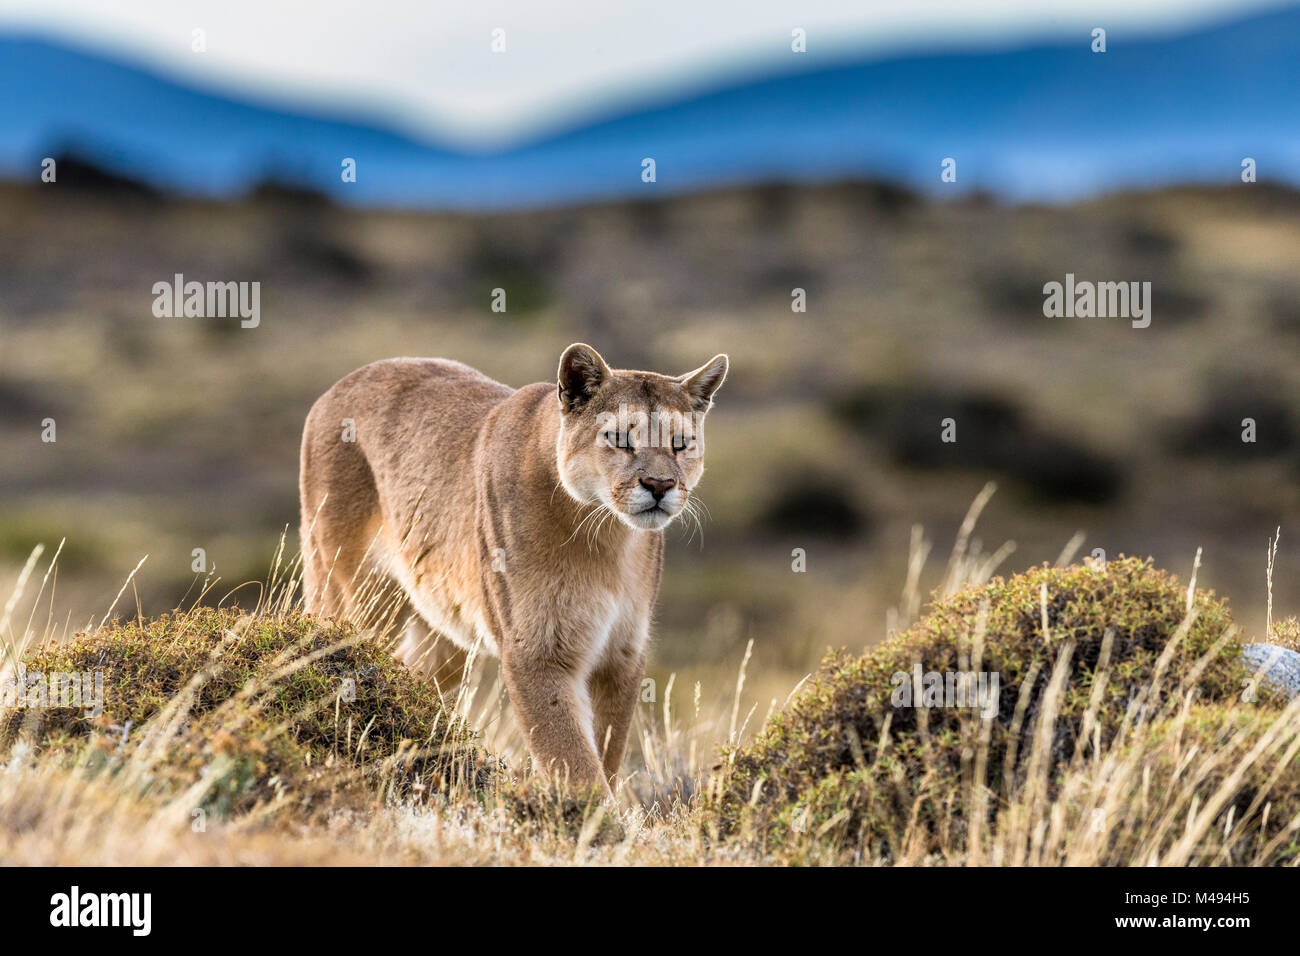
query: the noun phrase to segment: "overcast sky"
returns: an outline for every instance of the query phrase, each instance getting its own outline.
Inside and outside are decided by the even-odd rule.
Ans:
[[[379,113],[411,133],[487,147],[517,141],[615,109],[621,104],[698,87],[702,82],[811,66],[856,52],[877,53],[976,42],[1005,47],[1033,38],[1079,36],[1085,45],[1092,26],[1106,26],[1112,46],[1125,31],[1164,31],[1278,5],[1267,0],[1050,0],[1037,4],[1016,0],[782,0],[470,0],[310,0],[0,0],[0,27],[37,30],[138,60],[195,85]],[[791,30],[806,29],[808,53],[801,59],[790,50]],[[191,52],[194,29],[205,30],[206,53]],[[492,53],[493,31],[504,29],[506,52]]]

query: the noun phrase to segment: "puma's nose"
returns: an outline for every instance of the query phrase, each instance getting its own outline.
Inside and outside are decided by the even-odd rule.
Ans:
[[[652,493],[656,501],[661,500],[666,493],[676,485],[675,479],[666,479],[640,478],[640,484]]]

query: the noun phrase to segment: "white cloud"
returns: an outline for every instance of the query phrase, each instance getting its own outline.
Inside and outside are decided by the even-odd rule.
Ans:
[[[1106,26],[1114,45],[1117,30],[1171,27],[1272,4],[1256,0],[1057,0],[1032,10],[1021,0],[908,0],[904,3],[872,4],[857,0],[807,0],[779,3],[762,0],[541,0],[509,3],[491,0],[452,4],[441,0],[317,0],[300,6],[263,0],[115,0],[0,0],[0,25],[36,29],[104,51],[124,53],[189,82],[209,88],[240,90],[380,113],[411,132],[483,147],[511,142],[590,117],[638,96],[664,94],[739,72],[764,73],[809,66],[855,51],[874,52],[977,40],[1001,46],[1036,37],[1087,33],[1094,26]],[[790,31],[796,26],[807,30],[809,52],[801,59],[790,52]],[[191,52],[192,30],[205,29],[207,53]],[[506,53],[491,52],[492,29],[505,29]]]

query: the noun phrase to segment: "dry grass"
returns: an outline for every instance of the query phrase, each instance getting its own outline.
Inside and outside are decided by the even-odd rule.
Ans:
[[[1101,565],[1044,568],[956,593],[901,636],[857,658],[834,654],[796,703],[772,720],[752,745],[731,750],[708,801],[716,834],[808,862],[990,863],[1028,865],[1265,864],[1294,862],[1300,854],[1300,706],[1267,687],[1245,695],[1249,677],[1224,603],[1132,558]],[[938,675],[983,673],[1001,676],[983,711],[940,701],[933,707],[899,707],[893,697],[911,683],[913,669]]]
[[[464,691],[445,704],[384,651],[405,623],[384,615],[367,631],[304,617],[294,609],[297,564],[277,561],[249,611],[196,608],[163,618],[102,625],[66,641],[44,598],[58,556],[41,572],[34,554],[0,617],[1,679],[23,661],[32,669],[105,669],[105,716],[94,722],[69,711],[0,711],[0,859],[14,863],[149,864],[758,865],[770,864],[1063,865],[1288,865],[1300,858],[1300,703],[1239,698],[1235,634],[1223,602],[1137,561],[1043,569],[1003,581],[991,577],[1007,551],[984,555],[971,537],[983,495],[960,530],[936,605],[923,617],[915,583],[931,549],[919,533],[894,621],[903,632],[861,658],[836,657],[814,678],[779,697],[755,696],[748,648],[726,701],[669,680],[653,702],[639,706],[627,771],[612,809],[553,792],[532,778],[493,663],[475,659]],[[904,711],[879,707],[893,689],[889,676],[915,659],[930,669],[999,670],[1003,695],[991,720],[953,709]],[[19,607],[31,603],[27,623],[14,624]],[[370,611],[383,612],[386,598],[376,592]]]

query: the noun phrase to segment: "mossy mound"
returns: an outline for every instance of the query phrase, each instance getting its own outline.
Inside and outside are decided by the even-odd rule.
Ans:
[[[771,848],[807,843],[807,835],[853,847],[866,859],[902,857],[904,834],[934,850],[962,845],[970,829],[972,794],[985,793],[990,821],[1008,803],[1023,799],[1028,778],[1039,775],[1050,800],[1075,755],[1103,755],[1118,733],[1162,721],[1193,692],[1198,703],[1234,706],[1248,676],[1225,604],[1204,590],[1193,594],[1189,616],[1187,587],[1145,561],[1125,557],[1108,564],[1036,569],[957,594],[901,635],[856,658],[833,654],[793,704],[772,719],[751,745],[728,752],[707,804],[709,825],[722,834],[748,834]],[[977,672],[988,675],[983,711],[962,705],[949,675]],[[914,687],[939,688],[936,706],[911,706],[904,694]],[[1068,650],[1068,667],[1054,699],[1047,689],[1062,649]],[[1282,697],[1262,689],[1257,702],[1243,707],[1278,712]],[[1090,707],[1095,708],[1090,726],[1083,726]]]
[[[272,804],[292,807],[296,819],[345,806],[360,806],[393,793],[440,793],[485,787],[491,766],[470,730],[448,713],[435,690],[378,647],[352,631],[304,616],[252,617],[233,610],[198,609],[145,621],[113,626],[28,656],[24,663],[28,675],[103,673],[102,715],[89,715],[89,682],[80,707],[61,707],[53,692],[48,707],[28,707],[0,712],[0,744],[8,754],[20,740],[35,750],[36,758],[80,765],[93,772],[127,773],[151,794],[167,797],[197,786],[196,807],[225,816]]]

